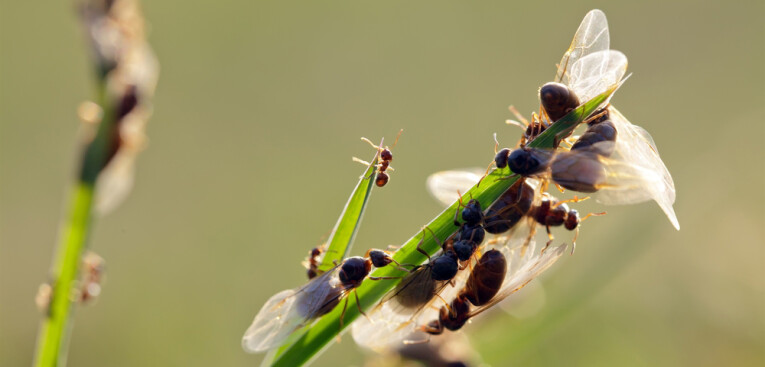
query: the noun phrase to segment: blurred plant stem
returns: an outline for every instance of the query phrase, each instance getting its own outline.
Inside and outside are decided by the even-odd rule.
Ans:
[[[76,279],[78,275],[83,252],[86,248],[91,224],[96,179],[107,158],[108,138],[115,127],[114,109],[108,102],[104,78],[99,76],[98,89],[100,105],[105,111],[95,138],[87,146],[83,158],[80,174],[70,194],[68,215],[60,233],[50,279],[51,293],[46,316],[42,323],[38,336],[35,366],[62,366],[66,365],[67,341],[72,329],[71,320],[76,296],[73,292]]]

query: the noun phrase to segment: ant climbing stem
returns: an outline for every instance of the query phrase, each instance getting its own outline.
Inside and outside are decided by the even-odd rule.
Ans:
[[[393,155],[390,149],[392,149],[397,143],[403,131],[401,128],[396,138],[392,147],[387,147],[383,148],[383,141],[381,141],[380,145],[376,145],[366,138],[362,137],[361,139],[371,145],[375,149],[377,150],[377,154],[374,158],[379,158],[379,162],[376,166],[377,169],[375,183],[378,187],[382,187],[386,185],[390,177],[385,171],[389,169],[394,172],[393,167],[389,167],[390,163],[393,159]],[[372,164],[364,162],[369,166]],[[361,161],[355,158],[354,158],[355,161]]]
[[[368,143],[377,150],[377,151],[373,159],[373,161],[379,157],[381,153],[379,148],[378,146],[373,144],[370,140],[364,137],[361,137],[361,140],[366,142]],[[371,167],[372,163],[366,161],[358,158],[354,156],[352,158],[354,162],[360,163],[369,167]],[[369,176],[364,176],[365,180],[371,178],[374,173],[374,172]],[[380,144],[381,145],[383,144],[384,140],[384,138],[382,138]],[[380,165],[379,163],[375,166],[379,169]],[[391,170],[393,170],[392,167]]]

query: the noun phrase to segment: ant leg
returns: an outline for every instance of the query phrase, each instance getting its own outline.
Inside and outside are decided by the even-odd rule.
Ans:
[[[578,225],[575,230],[575,234],[572,242],[572,246],[571,255],[573,255],[576,247],[576,242],[580,231],[580,227]],[[581,219],[580,218],[580,223],[592,216],[601,216],[606,214],[606,212],[602,212],[598,213],[590,213],[585,216]]]
[[[416,248],[418,252],[419,252],[424,255],[430,260],[431,259],[429,254],[421,248],[422,243],[424,242],[425,236],[425,228],[427,228],[428,227],[424,227],[422,231],[422,235],[421,239],[418,243]]]
[[[478,181],[476,185],[476,187],[480,187],[480,185],[483,180],[483,179],[487,177],[491,169],[492,165],[493,165],[496,163],[492,160],[487,167],[486,171],[485,172],[481,178]],[[496,148],[495,149],[496,151]]]
[[[508,125],[516,126],[523,130],[524,131],[526,130],[527,126],[524,126],[521,122],[514,120],[508,119],[504,122]]]
[[[458,206],[455,212],[454,221],[454,225],[461,228],[461,224],[459,222],[458,217],[460,212],[460,208],[462,208],[466,206],[462,201],[462,194],[461,194],[458,189],[457,194],[458,192]]]
[[[370,323],[374,323],[373,322],[369,317],[361,308],[360,303],[356,290],[354,288],[354,293],[358,310],[360,313],[362,315],[368,319]]]
[[[596,120],[605,115],[608,114],[608,108],[610,107],[610,103],[604,107],[600,109],[593,115],[592,115],[581,123],[588,123],[588,124],[593,121]]]
[[[380,146],[376,145],[373,143],[368,139],[364,137],[362,137],[361,140],[368,143],[370,145],[375,149],[379,151],[379,150],[383,149],[380,147],[382,147],[383,141],[381,141]],[[383,139],[384,141],[384,138]]]
[[[551,232],[550,227],[549,225],[546,225],[546,229],[548,236],[548,237],[550,240],[550,241],[554,240],[554,237]]]
[[[552,239],[548,241],[542,250],[541,249],[540,255],[545,253],[544,252],[548,249],[548,248],[553,241]]]
[[[356,157],[352,157],[353,161],[368,166],[366,167],[371,167],[372,165],[371,163],[360,159]],[[370,179],[378,172],[374,171],[376,172],[372,172],[369,176],[361,176],[365,179]]]
[[[344,306],[341,314],[339,326],[339,331],[340,329],[341,333],[344,327],[344,316],[346,312],[348,303],[348,299],[346,296]],[[338,336],[339,338],[339,333]]]
[[[581,222],[582,222],[590,217],[595,216],[602,216],[607,214],[607,212],[600,212],[598,213],[590,213],[583,217],[580,221]]]
[[[565,203],[576,203],[584,201],[590,199],[589,195],[581,198],[577,197],[579,196],[574,196],[573,198],[560,201],[557,202],[550,207],[554,209]]]
[[[352,160],[355,162],[360,163],[367,166],[371,166],[371,163],[363,160],[359,158],[355,157],[352,157]]]
[[[565,188],[564,188],[560,185],[556,183],[555,184],[556,188],[562,193],[566,192],[565,191]]]
[[[444,247],[444,243],[441,242],[435,234],[430,228],[426,226],[425,229],[426,229],[431,232],[431,234],[433,238],[439,246],[439,247],[443,249]],[[424,232],[423,234],[423,240],[424,238]]]
[[[530,243],[534,236],[536,232],[536,225],[533,225],[530,230],[528,235],[522,246],[521,255],[522,256],[524,256],[530,244]]]
[[[529,126],[529,121],[525,119],[513,105],[510,105],[508,108],[511,113],[519,120],[521,124],[523,124],[525,128]]]

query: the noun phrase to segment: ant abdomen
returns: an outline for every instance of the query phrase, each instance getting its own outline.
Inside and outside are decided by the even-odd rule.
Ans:
[[[464,289],[460,292],[460,296],[464,296],[468,300],[475,306],[480,306],[489,302],[497,293],[500,289],[504,280],[507,268],[507,262],[504,255],[499,251],[493,249],[484,253],[476,264],[468,279]]]
[[[560,83],[551,82],[544,85],[540,88],[539,96],[540,101],[551,122],[555,122],[577,107],[580,103],[579,99],[573,91],[565,85]]]

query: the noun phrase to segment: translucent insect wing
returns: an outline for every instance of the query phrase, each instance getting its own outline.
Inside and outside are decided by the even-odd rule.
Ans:
[[[327,304],[327,299],[331,291],[338,291],[335,275],[335,268],[313,279],[297,290],[286,290],[278,293],[270,298],[257,314],[252,324],[246,331],[242,340],[242,344],[245,351],[252,353],[262,352],[278,346],[286,340],[289,335],[315,317]],[[344,293],[338,292],[338,297]]]
[[[564,54],[558,66],[555,81],[569,85],[569,70],[578,60],[592,53],[609,49],[610,45],[610,40],[606,15],[601,11],[596,9],[587,13],[580,25],[568,49]]]
[[[352,335],[355,342],[360,346],[381,352],[398,347],[413,334],[417,332],[416,328],[421,324],[420,320],[424,320],[437,319],[439,313],[433,308],[423,308],[421,313],[414,317],[409,314],[396,313],[395,308],[387,303],[383,303],[369,314],[369,318],[360,318],[352,325]]]
[[[427,302],[418,308],[406,308],[401,306],[390,293],[384,297],[380,304],[368,314],[369,318],[360,318],[352,325],[352,334],[355,342],[359,345],[379,352],[399,347],[406,341],[423,341],[427,339],[427,335],[420,330],[420,326],[432,320],[438,319],[438,309],[444,305],[442,299],[447,300],[455,298],[457,293],[464,285],[470,272],[462,270],[454,279],[454,286],[449,285],[449,282],[439,282],[434,296]],[[429,267],[423,267],[427,273],[410,282],[409,287],[416,287],[428,277],[430,272]]]
[[[301,325],[305,318],[299,315],[295,306],[295,290],[285,290],[271,297],[261,309],[250,326],[245,333],[242,341],[242,345],[245,351],[252,353],[256,353],[265,351],[277,346],[281,343],[296,329]]]
[[[589,54],[575,62],[570,68],[568,75],[569,79],[567,85],[574,91],[581,101],[587,101],[613,87],[620,83],[626,72],[628,63],[625,55],[619,51],[611,50],[604,50]]]
[[[632,124],[617,110],[612,105],[609,109],[610,117],[616,128],[617,134],[615,153],[614,162],[606,164],[610,178],[623,180],[638,179],[630,189],[620,190],[604,190],[597,197],[598,201],[607,204],[625,204],[636,203],[652,199],[656,201],[668,217],[675,228],[679,230],[679,223],[673,209],[673,205],[676,195],[673,179],[660,157],[654,142],[649,133],[640,127]]]
[[[547,249],[542,253],[536,251],[535,247],[532,243],[525,251],[520,247],[507,246],[499,250],[506,256],[508,267],[507,272],[501,288],[497,295],[488,303],[471,311],[471,317],[479,314],[496,304],[502,301],[525,286],[555,263],[563,254],[568,246],[564,245]]]
[[[429,193],[438,201],[447,206],[451,205],[459,198],[458,193],[465,193],[477,183],[483,173],[481,169],[476,168],[474,169],[441,171],[430,175],[427,180],[426,185]]]

